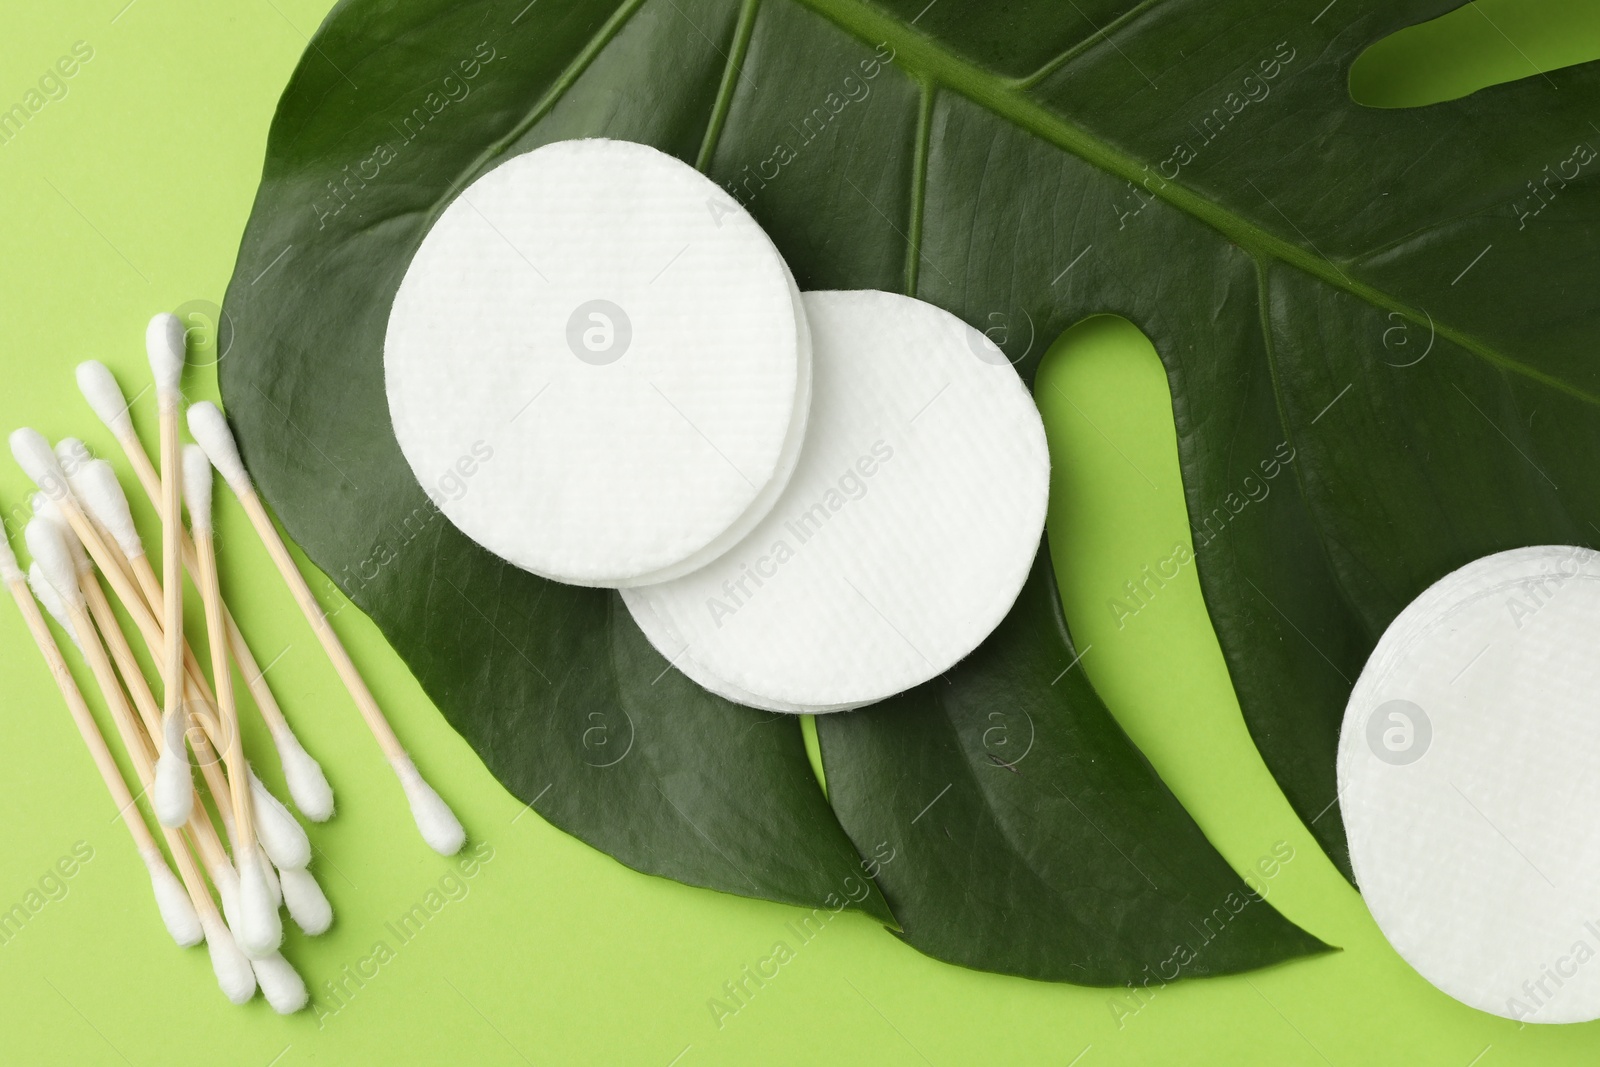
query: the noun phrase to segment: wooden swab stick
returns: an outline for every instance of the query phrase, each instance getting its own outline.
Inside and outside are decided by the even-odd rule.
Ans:
[[[425,782],[404,749],[326,617],[265,510],[237,452],[235,441],[219,408],[207,401],[191,405],[187,418],[191,434],[234,491],[278,569],[405,790],[416,823],[427,844],[443,855],[454,855],[465,841],[465,830],[441,797]]]
[[[183,592],[180,542],[181,522],[181,494],[179,412],[181,403],[180,384],[185,352],[185,332],[179,320],[168,312],[155,316],[148,325],[146,335],[147,354],[154,377],[158,403],[162,484],[161,513],[165,594],[161,616],[165,644],[160,663],[163,682],[164,710],[163,721],[169,723],[183,715]]]
[[[0,577],[5,581],[90,753],[150,875],[158,907],[167,930],[180,946],[189,947],[202,941],[204,932],[193,898],[206,892],[202,884],[192,883],[175,851],[184,884],[178,884],[148,829],[104,739],[43,618],[8,543],[0,537]]]
[[[333,796],[320,766],[305,751],[286,720],[260,668],[225,602],[224,609],[230,650],[278,749],[293,800],[303,813],[315,821],[325,821],[333,812]],[[159,476],[134,428],[124,396],[108,368],[96,361],[87,361],[77,366],[77,383],[92,409],[116,438],[151,504],[159,507],[161,493]],[[184,565],[192,571],[196,565],[192,541],[185,532],[181,543]]]
[[[258,960],[275,955],[283,935],[281,920],[267,883],[257,840],[250,771],[245,762],[233,694],[231,671],[223,630],[212,529],[212,467],[202,451],[192,444],[182,451],[183,494],[188,507],[199,567],[196,575],[202,598],[213,667],[213,680],[225,743],[222,755],[228,770],[236,838],[234,858],[240,881],[239,927],[234,931],[247,955]]]

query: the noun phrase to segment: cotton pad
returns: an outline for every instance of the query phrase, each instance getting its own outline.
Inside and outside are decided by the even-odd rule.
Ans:
[[[1036,556],[1045,519],[1049,476],[1048,452],[1040,415],[1017,373],[986,338],[955,317],[929,304],[889,292],[811,292],[802,297],[813,340],[813,398],[809,429],[796,471],[772,510],[746,538],[708,566],[671,581],[625,589],[622,598],[652,644],[678,668],[708,689],[744,704],[776,711],[819,712],[863,706],[904,691],[949,669],[990,634],[1013,605]]]
[[[1357,882],[1373,918],[1398,953],[1441,991],[1482,1011],[1527,1022],[1555,1023],[1600,1019],[1600,790],[1600,776],[1592,772],[1600,737],[1595,701],[1600,685],[1600,553],[1579,547],[1547,546],[1496,553],[1461,568],[1430,587],[1388,626],[1351,693],[1341,731],[1338,759],[1339,794]]]
[[[554,143],[514,158],[474,182],[438,217],[409,266],[390,311],[384,354],[386,391],[395,435],[418,482],[447,518],[481,546],[533,573],[576,585],[617,586],[660,581],[691,571],[735,544],[768,512],[792,472],[804,434],[810,394],[810,343],[797,291],[782,258],[754,220],[718,187],[691,167],[646,145],[597,139]]]

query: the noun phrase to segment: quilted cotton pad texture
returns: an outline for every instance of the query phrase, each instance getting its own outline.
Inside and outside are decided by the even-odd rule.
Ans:
[[[707,688],[743,704],[783,712],[820,712],[860,707],[892,696],[946,671],[987,637],[1014,603],[1038,549],[1046,512],[1050,463],[1041,419],[1025,385],[997,348],[961,320],[930,304],[888,292],[809,292],[802,297],[813,340],[813,402],[809,429],[796,471],[773,510],[744,540],[708,566],[670,582],[624,589],[623,598],[648,638],[678,668]]]
[[[779,253],[751,216],[693,168],[646,145],[596,139],[553,143],[509,160],[473,183],[441,214],[413,258],[392,305],[384,349],[386,394],[396,439],[420,484],[449,520],[486,549],[535,574],[578,585],[613,586],[666,579],[701,566],[746,535],[776,501],[798,458],[810,402],[810,342],[796,288]]]
[[[1600,554],[1580,547],[1542,546],[1493,554],[1449,574],[1418,597],[1387,628],[1353,689],[1341,730],[1338,761],[1339,793],[1357,881],[1371,914],[1396,951],[1442,992],[1484,1011],[1530,1023],[1576,1022],[1600,1017],[1600,789],[1593,763],[1600,750],[1600,657]]]

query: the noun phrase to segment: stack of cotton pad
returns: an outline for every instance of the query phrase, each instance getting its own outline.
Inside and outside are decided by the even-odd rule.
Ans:
[[[797,471],[772,511],[742,542],[707,566],[673,581],[623,591],[628,608],[654,645],[687,676],[731,700],[775,711],[818,712],[854,708],[886,698],[943,673],[978,645],[1010,610],[1034,560],[1045,519],[1050,464],[1041,419],[1017,373],[988,341],[957,318],[929,304],[887,292],[808,292],[803,298],[813,337],[814,398],[811,425]]]
[[[421,485],[452,522],[481,545],[527,570],[574,585],[617,586],[664,580],[701,566],[739,540],[769,510],[796,463],[809,408],[810,346],[797,291],[776,248],[749,215],[696,170],[648,146],[608,140],[558,142],[511,159],[472,184],[444,211],[420,246],[396,294],[385,340],[386,389],[396,438]]]
[[[1434,584],[1395,619],[1379,643],[1351,694],[1340,738],[1337,779],[1355,874],[1372,916],[1396,950],[1429,981],[1454,998],[1490,1013],[1531,1022],[1570,1022],[1600,1018],[1600,774],[1593,765],[1600,748],[1600,555],[1586,548],[1546,546],[1504,552],[1478,560]]]
[[[691,167],[642,145],[594,140],[555,143],[510,160],[466,188],[424,238],[394,300],[385,345],[386,387],[395,434],[414,473],[444,514],[477,543],[532,572],[567,583],[619,588],[637,623],[669,661],[706,688],[747,705],[788,712],[828,712],[878,702],[945,672],[989,635],[1013,604],[1036,556],[1048,499],[1048,455],[1040,416],[1016,371],[989,341],[955,317],[923,301],[876,291],[799,294],[779,254],[754,221]]]

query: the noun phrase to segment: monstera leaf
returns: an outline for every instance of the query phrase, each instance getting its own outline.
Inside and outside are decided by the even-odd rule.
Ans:
[[[313,39],[281,100],[226,306],[236,333],[220,382],[249,464],[289,532],[379,625],[446,715],[507,787],[552,822],[637,869],[716,889],[809,906],[852,906],[898,926],[907,942],[943,960],[1046,979],[1101,983],[1238,971],[1325,948],[1247,892],[1108,714],[1076,664],[1045,552],[1016,608],[986,645],[945,676],[881,706],[818,720],[830,795],[813,782],[797,721],[741,709],[701,691],[653,653],[613,594],[553,585],[504,565],[463,539],[430,503],[428,492],[472,492],[470,477],[419,487],[392,439],[382,389],[381,343],[392,294],[430,223],[464,186],[510,156],[563,137],[607,136],[648,142],[700,167],[761,220],[805,289],[878,287],[915,293],[978,326],[1028,319],[1047,338],[1091,313],[1118,312],[1149,334],[1168,369],[1201,584],[1252,735],[1294,807],[1348,874],[1333,779],[1336,732],[1350,685],[1384,624],[1427,583],[1473,557],[1523,543],[1584,541],[1600,515],[1588,450],[1600,442],[1596,382],[1579,346],[1595,315],[1598,68],[1582,66],[1422,109],[1379,111],[1351,102],[1348,66],[1374,40],[1452,7],[1444,1],[1103,0],[998,5],[978,0],[544,0],[527,3],[357,0],[339,5]],[[1029,381],[1044,345],[1014,355]]]

